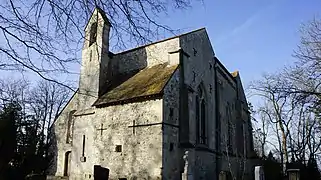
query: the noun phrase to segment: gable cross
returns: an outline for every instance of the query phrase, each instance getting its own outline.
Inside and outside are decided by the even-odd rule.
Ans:
[[[101,137],[103,132],[105,130],[107,130],[107,128],[103,128],[103,123],[101,123],[101,128],[96,130],[100,130],[101,134]]]

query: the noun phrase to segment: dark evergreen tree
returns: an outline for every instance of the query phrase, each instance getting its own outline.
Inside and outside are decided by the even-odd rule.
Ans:
[[[307,168],[307,174],[309,179],[318,180],[320,179],[320,174],[316,160],[313,154],[311,154],[308,161]]]
[[[265,179],[268,180],[277,180],[282,178],[282,168],[281,163],[278,162],[274,157],[272,152],[270,151],[268,155],[264,160],[263,158],[263,164],[265,175]]]
[[[21,119],[21,108],[18,103],[12,102],[9,103],[4,105],[3,109],[1,110],[0,111],[0,155],[1,153],[0,160],[0,179],[5,179],[9,175],[8,173],[10,170],[10,165],[17,149],[16,132],[17,128],[16,123],[17,122]]]

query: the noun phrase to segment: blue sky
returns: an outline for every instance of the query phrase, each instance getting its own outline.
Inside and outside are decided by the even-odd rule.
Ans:
[[[202,27],[206,27],[208,33],[215,51],[216,55],[221,61],[230,71],[239,70],[245,87],[247,86],[249,82],[255,79],[259,79],[264,72],[274,72],[293,61],[292,55],[294,50],[299,42],[300,35],[299,30],[300,25],[310,20],[315,16],[321,17],[321,0],[272,0],[268,1],[260,0],[244,0],[240,1],[234,0],[204,0],[204,3],[198,2],[192,3],[192,8],[187,11],[177,12],[173,14],[169,13],[169,17],[164,19],[164,22],[175,28],[183,28],[184,31],[196,29]]]
[[[169,12],[167,16],[160,19],[160,23],[166,24],[175,29],[181,29],[185,32],[203,27],[206,27],[208,33],[215,51],[216,55],[227,68],[231,71],[240,70],[242,80],[245,88],[252,80],[259,79],[264,72],[274,72],[293,61],[291,55],[299,42],[300,35],[299,28],[301,24],[310,20],[315,16],[321,17],[321,0],[259,0],[206,0],[192,0],[193,2],[191,9],[181,11]],[[12,73],[3,73],[7,75]]]

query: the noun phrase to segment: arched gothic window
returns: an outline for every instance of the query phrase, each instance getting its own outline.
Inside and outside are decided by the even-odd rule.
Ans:
[[[91,26],[90,30],[90,34],[89,45],[90,47],[95,41],[96,43],[97,35],[97,22],[94,22]]]
[[[207,138],[206,121],[206,112],[207,114],[206,107],[206,98],[204,90],[200,84],[196,97],[196,137],[197,143],[203,144],[207,144]]]

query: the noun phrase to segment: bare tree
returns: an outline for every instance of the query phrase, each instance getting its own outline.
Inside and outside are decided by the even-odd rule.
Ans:
[[[118,50],[126,47],[148,42],[165,33],[176,33],[177,31],[159,22],[160,17],[167,14],[168,10],[172,9],[184,9],[190,7],[190,0],[88,0],[84,1],[78,0],[33,0],[29,1],[17,0],[8,0],[1,3],[0,8],[0,39],[2,39],[0,47],[0,70],[10,70],[29,71],[35,73],[45,80],[51,81],[70,88],[65,83],[58,80],[57,75],[74,73],[70,68],[79,63],[77,54],[81,48],[84,37],[83,30],[94,8],[97,6],[105,11],[113,28],[111,38],[114,46],[111,49]]]
[[[21,102],[25,100],[25,96],[28,90],[29,85],[28,81],[20,79],[0,79],[0,98],[1,104],[0,102],[0,107],[4,104],[9,103],[15,101],[20,103]]]
[[[261,112],[265,114],[268,118],[271,123],[275,124],[277,134],[278,142],[280,142],[281,162],[284,166],[284,172],[285,170],[285,165],[289,160],[288,156],[287,141],[289,134],[289,129],[288,127],[291,119],[288,119],[286,115],[287,111],[287,106],[288,101],[287,97],[286,97],[281,94],[276,92],[275,88],[276,89],[280,83],[279,77],[270,75],[264,75],[261,81],[256,81],[250,85],[250,89],[254,91],[255,94],[263,98],[267,105],[265,108],[261,108]],[[280,132],[281,138],[279,135]]]
[[[291,160],[300,162],[305,164],[310,156],[319,154],[320,150],[320,123],[317,117],[310,107],[310,102],[297,101],[296,96],[283,96],[283,94],[273,90],[273,89],[277,89],[279,83],[273,84],[273,76],[265,76],[266,79],[257,82],[252,85],[252,89],[260,95],[265,103],[263,107],[258,107],[258,109],[264,116],[256,119],[259,123],[256,124],[257,129],[260,129],[258,141],[261,143],[263,138],[264,142],[261,144],[267,145],[275,151],[280,153],[280,157],[285,169],[285,164]],[[271,125],[268,129],[272,130],[266,140],[265,137],[260,130],[264,128],[266,117]],[[278,147],[269,142],[274,140],[275,138],[279,145]]]
[[[258,118],[253,121],[255,123],[253,123],[255,127],[253,134],[255,141],[256,147],[255,147],[260,156],[264,158],[265,156],[266,158],[266,147],[268,142],[267,138],[269,134],[270,122],[268,115],[269,116],[266,112],[267,107],[265,106],[258,108],[257,112],[255,112],[258,117]]]
[[[261,131],[256,133],[260,136],[259,143],[262,138],[264,141],[263,145],[268,141],[269,146],[272,151],[280,153],[280,159],[283,166],[283,172],[285,172],[287,162],[297,162],[309,166],[309,160],[320,157],[320,152],[321,134],[320,130],[321,106],[321,20],[316,18],[302,26],[301,31],[301,41],[294,53],[296,60],[292,66],[288,66],[276,73],[263,75],[261,79],[253,82],[250,86],[253,95],[257,95],[262,98],[265,106],[257,107],[257,110],[265,115],[257,118],[257,128],[261,130],[264,126],[266,117],[271,125],[268,138],[265,139]],[[274,141],[278,146],[273,145],[270,141]],[[261,149],[265,149],[262,145]]]
[[[39,143],[40,148],[44,148],[41,153],[47,155],[47,146],[45,146],[49,143],[49,139],[48,132],[49,134],[49,129],[55,119],[59,114],[62,109],[67,102],[70,95],[70,91],[66,88],[62,87],[55,83],[51,83],[43,80],[38,82],[37,86],[32,89],[29,94],[28,101],[30,105],[29,114],[37,121],[37,125],[36,129],[39,131],[39,135],[41,138],[40,145]]]
[[[48,164],[48,151],[49,139],[48,130],[53,122],[67,102],[70,92],[68,89],[55,83],[53,83],[43,80],[38,82],[38,84],[34,87],[22,80],[0,80],[0,98],[1,102],[0,111],[5,108],[5,105],[10,104],[17,104],[17,106],[21,107],[19,118],[16,118],[14,123],[16,128],[15,136],[16,142],[15,154],[11,161],[11,166],[21,173],[20,175],[24,176],[32,170],[38,173],[43,172]]]
[[[308,22],[302,26],[300,30],[301,34],[301,39],[300,43],[295,51],[293,56],[297,59],[293,66],[286,67],[279,75],[283,83],[275,90],[280,93],[281,93],[285,96],[291,95],[296,101],[300,101],[309,104],[310,108],[320,117],[321,101],[321,19],[315,18],[312,21]]]

